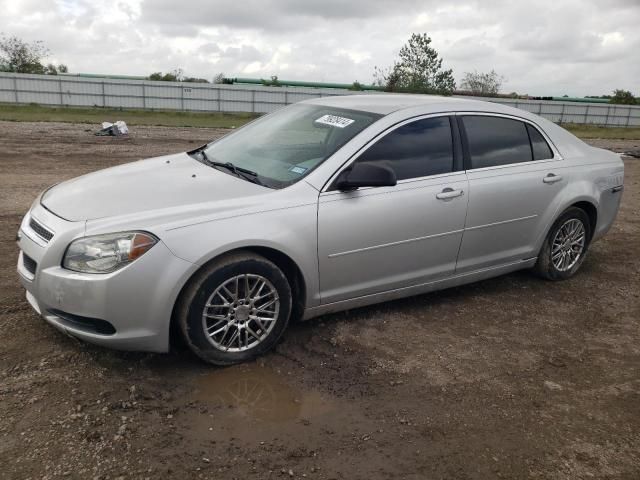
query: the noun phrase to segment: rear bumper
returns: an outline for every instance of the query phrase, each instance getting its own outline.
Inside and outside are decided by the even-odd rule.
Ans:
[[[53,227],[56,233],[51,242],[44,244],[35,240],[26,220],[22,223],[19,245],[21,251],[17,268],[20,280],[26,291],[27,300],[37,313],[48,323],[64,333],[88,342],[117,349],[158,352],[166,352],[169,348],[169,327],[173,307],[183,281],[196,269],[195,265],[177,257],[160,241],[142,257],[121,269],[109,274],[84,274],[63,269],[60,265],[66,247],[71,239],[83,234],[83,229],[70,236],[65,234],[66,230],[73,231],[78,227],[71,222],[66,226],[60,218]],[[36,264],[35,271],[29,271],[25,266],[23,257],[25,253]],[[38,213],[36,209],[27,216]]]

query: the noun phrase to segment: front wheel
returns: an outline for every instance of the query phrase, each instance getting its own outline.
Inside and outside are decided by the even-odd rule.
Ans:
[[[290,317],[292,301],[291,289],[286,277],[278,267],[266,258],[249,253],[235,253],[211,264],[193,278],[181,297],[177,310],[178,320],[184,337],[192,351],[204,361],[218,365],[228,365],[249,360],[266,352],[276,344],[286,328]]]
[[[583,210],[576,207],[571,207],[562,214],[553,225],[549,232],[538,257],[534,270],[542,277],[551,280],[563,280],[572,277],[579,269],[585,258],[591,236],[591,230],[589,218]]]

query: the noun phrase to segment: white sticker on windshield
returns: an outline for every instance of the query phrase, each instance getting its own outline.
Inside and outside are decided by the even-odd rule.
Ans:
[[[299,166],[293,166],[288,170],[296,174],[302,175],[305,171],[306,173],[307,168]]]
[[[325,115],[315,120],[315,122],[323,124],[340,128],[344,128],[355,122],[355,120],[343,117],[332,115]]]

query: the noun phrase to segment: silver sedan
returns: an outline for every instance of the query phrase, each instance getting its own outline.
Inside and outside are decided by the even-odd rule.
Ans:
[[[248,360],[273,348],[291,321],[468,283],[529,267],[548,280],[564,280],[577,273],[591,243],[605,235],[617,214],[623,186],[623,164],[619,156],[587,145],[557,125],[525,111],[483,102],[418,95],[358,95],[305,101],[269,114],[218,140],[192,151],[140,161],[93,173],[52,186],[37,198],[20,226],[18,271],[30,304],[48,323],[74,337],[115,348],[167,352],[172,335],[182,335],[194,353],[207,362],[224,365]]]

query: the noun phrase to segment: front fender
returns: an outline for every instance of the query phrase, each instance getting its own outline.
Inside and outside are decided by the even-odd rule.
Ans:
[[[276,250],[292,259],[301,271],[307,288],[306,306],[310,307],[319,304],[319,286],[317,256],[317,204],[309,204],[294,207],[228,218],[171,229],[163,232],[162,239],[176,256],[200,266],[223,254],[236,249],[254,247],[264,247]]]

